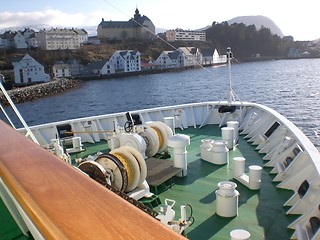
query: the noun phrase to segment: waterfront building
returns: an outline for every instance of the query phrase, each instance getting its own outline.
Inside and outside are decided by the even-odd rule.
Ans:
[[[41,49],[48,50],[53,50],[74,49],[79,49],[82,44],[87,42],[88,40],[88,33],[83,29],[75,29],[73,28],[69,29],[65,29],[53,28],[49,30],[42,30],[38,32],[36,36],[38,41],[38,44]]]
[[[179,68],[184,67],[186,63],[186,59],[187,59],[185,55],[182,51],[175,50],[173,51],[163,51],[159,56],[154,62],[157,66],[157,68],[165,69],[168,68]]]
[[[89,75],[108,75],[116,73],[114,68],[110,63],[110,62],[106,60],[101,60],[103,61],[97,61],[90,63],[86,66],[87,72],[88,70]]]
[[[180,29],[176,29],[174,30],[170,30],[166,31],[166,39],[168,42],[181,41],[206,41],[206,35],[205,31],[187,30]]]
[[[28,54],[23,55],[25,56],[20,56],[13,59],[12,63],[14,68],[14,81],[19,84],[24,83],[45,82],[50,80],[50,78],[49,74],[46,74],[43,66]]]
[[[184,66],[197,66],[202,65],[202,55],[199,49],[200,48],[192,47],[179,47],[178,50],[179,51],[183,52],[186,58],[186,61]]]
[[[113,67],[114,68],[116,73],[121,72],[132,72],[141,71],[141,54],[139,51],[127,50],[120,50],[114,52],[110,59],[110,63]]]
[[[132,18],[128,21],[105,21],[103,17],[102,20],[97,29],[97,35],[100,40],[116,40],[139,39],[153,39],[155,32],[155,26],[149,18],[145,16],[141,16],[138,9],[135,10],[134,18]]]
[[[64,63],[63,61],[58,61],[60,62],[55,63],[52,68],[52,74],[54,78],[66,78],[71,77],[71,70],[69,64]]]
[[[202,55],[202,64],[203,66],[214,65],[222,64],[227,62],[227,55],[219,55],[217,49],[204,49],[201,51]]]

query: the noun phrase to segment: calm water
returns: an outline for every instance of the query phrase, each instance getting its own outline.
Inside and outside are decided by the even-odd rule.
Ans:
[[[140,76],[111,80],[101,80],[84,82],[81,87],[66,93],[30,102],[16,105],[28,124],[32,125],[87,116],[162,106],[211,100],[220,100],[227,97],[227,85],[229,78],[227,66],[191,70],[180,72]],[[306,135],[310,137],[314,144],[320,149],[320,59],[306,59],[302,60],[284,60],[236,64],[232,65],[232,77],[234,91],[241,100],[261,103],[273,108],[288,118],[301,128]],[[1,113],[0,118],[5,119]]]

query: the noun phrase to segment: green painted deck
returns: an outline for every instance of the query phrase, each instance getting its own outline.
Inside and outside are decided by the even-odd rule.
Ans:
[[[235,229],[244,229],[250,232],[252,239],[290,239],[293,231],[287,230],[287,226],[295,217],[285,215],[286,209],[282,206],[292,195],[291,191],[276,188],[276,184],[272,182],[273,176],[269,174],[271,169],[263,168],[262,175],[262,182],[260,190],[251,190],[243,185],[239,182],[233,179],[233,157],[242,156],[246,158],[246,173],[250,165],[263,165],[263,155],[254,150],[255,147],[248,143],[240,135],[238,145],[235,150],[229,151],[229,164],[225,165],[215,165],[205,161],[200,158],[200,148],[201,140],[206,138],[217,139],[221,139],[221,130],[216,126],[210,125],[200,129],[190,128],[182,131],[178,129],[177,133],[186,134],[190,136],[191,144],[187,149],[188,153],[188,175],[183,178],[174,178],[174,185],[168,190],[159,195],[162,202],[167,198],[176,200],[176,213],[179,217],[179,205],[187,203],[193,207],[194,224],[186,231],[188,239],[230,239],[230,232]],[[216,199],[215,192],[218,182],[228,180],[238,183],[237,190],[240,192],[239,201],[238,217],[228,218],[221,217],[216,214]]]
[[[209,125],[200,129],[191,127],[184,130],[176,130],[176,133],[186,134],[190,136],[191,145],[187,147],[188,155],[188,175],[182,178],[174,177],[170,188],[158,194],[163,205],[166,198],[172,199],[176,201],[175,209],[176,213],[176,218],[180,216],[180,210],[179,206],[186,203],[191,205],[193,209],[194,224],[186,230],[186,234],[189,239],[230,239],[230,232],[235,229],[244,229],[250,232],[251,238],[255,240],[262,239],[289,239],[294,232],[287,229],[287,225],[295,219],[295,216],[286,216],[285,211],[288,210],[282,206],[288,199],[292,195],[291,191],[276,188],[276,183],[272,183],[273,176],[269,174],[271,169],[263,168],[261,189],[254,191],[249,189],[237,181],[233,179],[233,157],[238,156],[242,156],[246,158],[246,169],[251,165],[263,165],[263,155],[254,150],[255,147],[248,143],[240,135],[238,146],[233,150],[229,152],[229,164],[223,165],[215,165],[205,161],[200,158],[200,148],[201,140],[209,138],[214,139],[221,139],[221,129],[216,125]],[[239,199],[239,215],[231,218],[225,218],[221,217],[216,214],[216,199],[215,192],[218,182],[226,180],[234,181],[240,194]],[[0,202],[0,239],[24,239],[17,226],[6,210],[1,200]],[[85,144],[86,151],[77,154],[73,154],[73,157],[84,157],[90,154],[94,155],[97,151],[108,152],[106,141],[102,141],[97,144]],[[169,159],[163,159],[163,161],[172,161]],[[160,210],[158,205],[154,210]]]
[[[7,240],[11,239],[22,240],[27,239],[31,239],[33,238],[29,238],[22,233],[12,217],[11,217],[10,213],[5,206],[1,198],[0,199],[0,240]]]

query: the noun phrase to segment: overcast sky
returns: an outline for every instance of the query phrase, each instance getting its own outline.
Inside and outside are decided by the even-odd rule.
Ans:
[[[320,38],[320,16],[318,8],[319,3],[315,0],[296,1],[280,0],[269,0],[262,4],[262,1],[254,0],[231,0],[227,1],[203,0],[192,1],[178,0],[92,0],[88,1],[70,0],[56,0],[52,1],[44,0],[33,0],[29,1],[21,0],[8,1],[0,7],[0,28],[4,28],[40,24],[44,24],[56,26],[76,27],[87,26],[96,26],[100,23],[102,18],[106,20],[121,21],[127,21],[132,17],[137,6],[141,15],[148,16],[157,28],[173,29],[177,28],[188,29],[196,29],[211,25],[213,21],[222,22],[238,16],[261,15],[268,17],[281,29],[284,35],[289,35],[293,36],[295,40],[314,40]]]

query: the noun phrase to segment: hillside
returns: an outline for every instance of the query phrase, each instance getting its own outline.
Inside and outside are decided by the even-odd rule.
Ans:
[[[259,15],[257,16],[241,16],[233,18],[227,21],[229,24],[238,23],[243,23],[248,26],[251,25],[255,25],[257,29],[260,29],[262,25],[263,26],[266,28],[269,28],[270,30],[273,34],[277,34],[278,36],[283,37],[284,35],[281,30],[272,20],[267,17]]]

